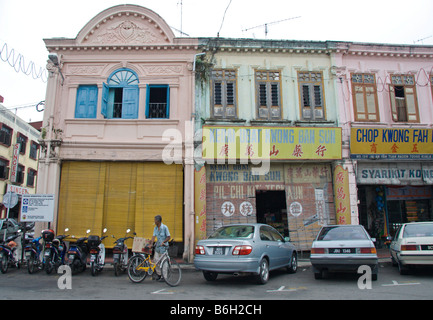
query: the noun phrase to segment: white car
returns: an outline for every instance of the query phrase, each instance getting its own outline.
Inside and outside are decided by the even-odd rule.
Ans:
[[[322,227],[312,245],[310,259],[313,269],[315,279],[322,279],[327,272],[357,272],[359,267],[365,265],[371,268],[373,281],[377,280],[378,276],[378,258],[375,246],[372,240],[362,225],[331,225]]]
[[[407,274],[409,271],[411,266],[420,265],[433,265],[433,222],[414,222],[401,225],[397,231],[391,243],[390,248],[391,257],[393,264],[399,267],[400,274]]]

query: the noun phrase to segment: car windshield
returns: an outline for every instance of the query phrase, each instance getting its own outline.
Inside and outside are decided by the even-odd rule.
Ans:
[[[322,241],[345,240],[367,240],[368,238],[366,234],[362,228],[357,226],[349,227],[330,226],[328,227],[323,227],[317,239],[317,240]]]
[[[242,225],[238,225],[234,226],[228,226],[222,227],[216,230],[209,238],[210,239],[222,239],[243,238],[252,238],[254,233],[254,226]]]
[[[433,237],[433,223],[429,224],[418,224],[410,225],[410,224],[405,226],[403,236],[404,238],[413,237]]]

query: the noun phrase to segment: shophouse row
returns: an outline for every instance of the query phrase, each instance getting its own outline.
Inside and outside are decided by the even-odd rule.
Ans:
[[[241,222],[263,222],[273,225],[303,250],[308,250],[314,236],[323,224],[365,224],[370,231],[376,224],[383,236],[396,224],[407,219],[411,200],[423,204],[423,215],[416,213],[418,219],[432,219],[431,187],[432,127],[433,119],[432,87],[433,47],[368,44],[343,42],[291,41],[208,38],[177,38],[164,20],[151,10],[136,5],[122,5],[106,9],[85,25],[75,39],[58,38],[44,40],[50,53],[48,86],[44,122],[48,135],[42,142],[47,147],[40,160],[38,193],[56,194],[56,214],[52,226],[60,230],[67,227],[79,237],[86,229],[101,230],[105,227],[120,237],[128,227],[142,237],[150,237],[153,229],[153,216],[160,214],[172,233],[180,253],[187,260],[192,260],[195,241],[205,237],[223,224]],[[406,209],[398,216],[387,209],[392,205]],[[415,172],[413,177],[395,173],[409,168]]]

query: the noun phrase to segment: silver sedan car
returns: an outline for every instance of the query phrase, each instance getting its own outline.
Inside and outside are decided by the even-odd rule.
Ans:
[[[205,279],[209,281],[215,281],[219,273],[230,274],[239,274],[248,273],[255,274],[260,285],[268,282],[270,270],[281,268],[286,268],[289,273],[295,273],[297,270],[297,254],[295,246],[289,242],[289,238],[283,238],[279,232],[269,225],[263,224],[235,224],[222,227],[218,229],[206,240],[201,240],[196,244],[194,264],[195,268],[202,271]]]
[[[372,280],[377,280],[378,272],[378,256],[373,241],[362,225],[331,225],[322,227],[312,245],[310,260],[313,267],[314,275],[316,279],[321,279],[326,272],[331,271],[341,272],[342,271],[357,272],[359,267],[365,265],[370,267],[372,272]]]

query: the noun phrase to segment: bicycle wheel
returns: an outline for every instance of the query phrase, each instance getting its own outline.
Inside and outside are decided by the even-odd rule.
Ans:
[[[179,264],[173,259],[167,258],[162,263],[161,268],[161,272],[164,279],[167,284],[171,286],[176,286],[180,283],[181,279],[181,269]]]
[[[139,270],[136,268],[141,267],[149,267],[149,263],[143,256],[137,255],[131,258],[128,263],[127,269],[128,273],[128,276],[131,281],[135,283],[139,283],[141,282],[147,277],[148,273],[143,270]]]

